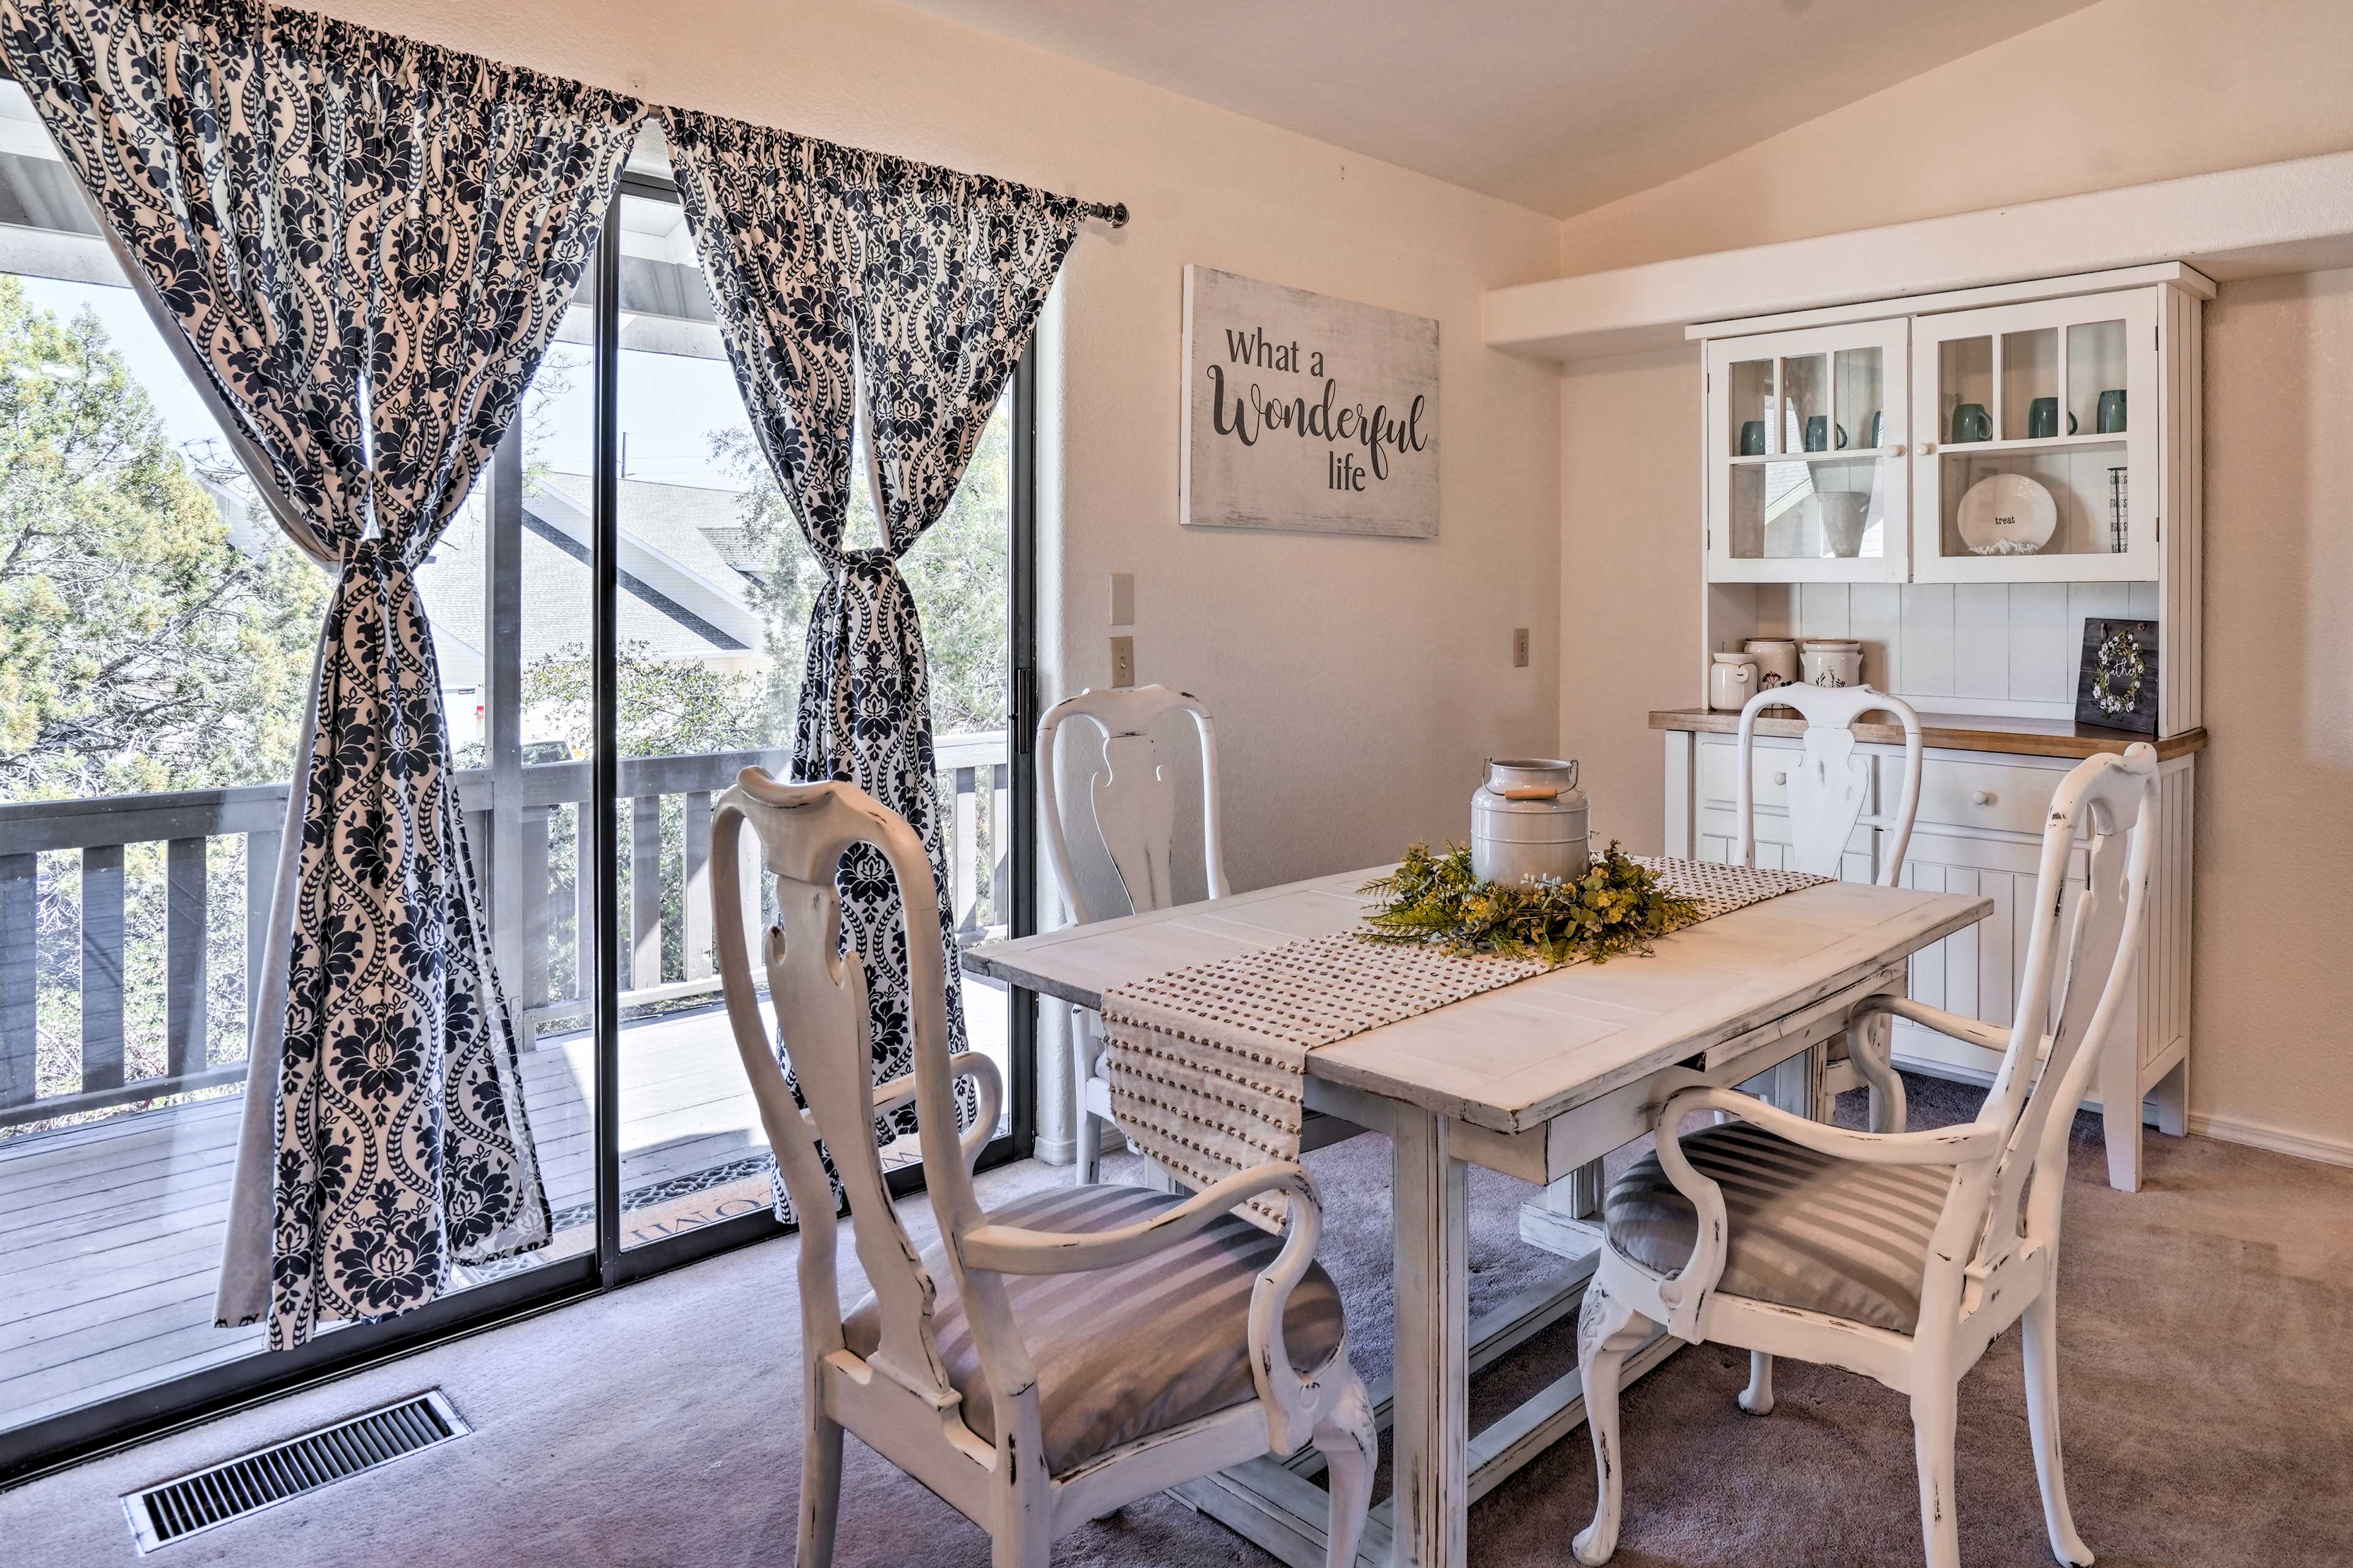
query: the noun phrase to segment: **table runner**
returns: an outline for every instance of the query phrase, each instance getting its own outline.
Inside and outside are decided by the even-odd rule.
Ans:
[[[1315,1048],[1551,971],[1544,961],[1488,955],[1456,956],[1436,947],[1379,942],[1349,929],[1169,972],[1103,993],[1102,1010],[1112,1111],[1135,1148],[1197,1188],[1269,1160],[1298,1159],[1307,1057]],[[1670,891],[1700,903],[1695,923],[1832,879],[1678,858],[1635,857]],[[1282,1199],[1253,1200],[1253,1218],[1279,1229]]]

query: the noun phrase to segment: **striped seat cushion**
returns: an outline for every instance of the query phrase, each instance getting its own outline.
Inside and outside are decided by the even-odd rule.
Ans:
[[[1042,1435],[1050,1470],[1060,1474],[1113,1447],[1255,1398],[1247,1342],[1247,1316],[1256,1276],[1278,1255],[1282,1240],[1229,1214],[1185,1240],[1126,1266],[1074,1274],[1004,1277],[1015,1317],[1038,1375]],[[1042,1192],[988,1213],[989,1223],[1064,1233],[1097,1232],[1128,1227],[1186,1200],[1181,1196],[1122,1185],[1091,1185]],[[983,1440],[997,1440],[996,1416],[968,1323],[944,1257],[934,1247],[923,1258],[935,1283],[934,1331],[954,1386],[963,1396],[965,1421]],[[1321,1265],[1311,1265],[1292,1293],[1284,1319],[1285,1342],[1292,1363],[1305,1375],[1329,1363],[1343,1341],[1343,1315],[1337,1289]],[[880,1319],[871,1296],[844,1320],[848,1347],[862,1356],[879,1345]]]
[[[1910,1334],[1917,1326],[1928,1246],[1953,1177],[1948,1167],[1865,1164],[1816,1152],[1737,1120],[1686,1136],[1682,1145],[1694,1170],[1720,1184],[1728,1215],[1727,1258],[1718,1292],[1831,1315]],[[1620,1254],[1663,1276],[1678,1272],[1691,1257],[1697,1227],[1695,1208],[1671,1185],[1652,1152],[1614,1183],[1605,1203],[1608,1241]]]

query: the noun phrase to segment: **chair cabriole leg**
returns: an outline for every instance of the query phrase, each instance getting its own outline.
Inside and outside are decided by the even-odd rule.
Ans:
[[[1576,1558],[1589,1568],[1608,1562],[1614,1552],[1620,1526],[1622,1497],[1622,1461],[1619,1418],[1620,1394],[1625,1357],[1647,1339],[1651,1322],[1597,1286],[1588,1287],[1581,1310],[1578,1334],[1580,1377],[1588,1426],[1597,1465],[1597,1506],[1592,1522],[1573,1540]]]
[[[1312,1443],[1326,1460],[1331,1512],[1327,1538],[1326,1568],[1348,1568],[1354,1563],[1367,1516],[1377,1455],[1377,1429],[1369,1396],[1362,1382],[1350,1372],[1347,1384],[1335,1405],[1313,1434]]]
[[[2093,1554],[2076,1531],[2066,1494],[2058,1411],[2055,1279],[2026,1307],[2021,1322],[2024,1379],[2031,1436],[2051,1550],[2058,1562],[2081,1568],[2094,1562]]]

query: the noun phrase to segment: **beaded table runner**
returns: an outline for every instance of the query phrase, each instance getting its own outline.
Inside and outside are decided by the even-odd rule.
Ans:
[[[1104,992],[1102,1004],[1106,1077],[1114,1118],[1134,1147],[1197,1188],[1270,1160],[1296,1160],[1299,1154],[1307,1056],[1321,1047],[1548,972],[1544,961],[1488,955],[1455,956],[1435,947],[1375,942],[1351,929],[1169,972]],[[1699,901],[1697,922],[1832,879],[1676,858],[1633,858],[1673,893]],[[1271,1228],[1281,1226],[1281,1200],[1260,1199],[1250,1205]]]

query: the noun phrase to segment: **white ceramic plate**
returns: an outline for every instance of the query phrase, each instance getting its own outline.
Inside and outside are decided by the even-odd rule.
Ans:
[[[1963,543],[1976,555],[2031,554],[2039,552],[2054,534],[2057,520],[2056,501],[2043,486],[2022,475],[2001,472],[1978,481],[1961,499],[1957,523]]]

